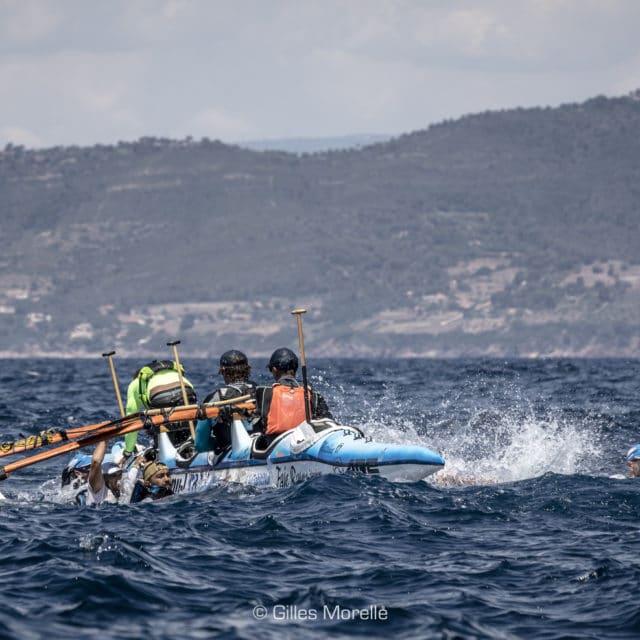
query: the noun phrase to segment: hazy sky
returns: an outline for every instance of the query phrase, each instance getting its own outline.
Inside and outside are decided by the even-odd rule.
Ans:
[[[211,138],[226,141],[335,136],[362,133],[399,134],[426,128],[429,124],[468,113],[519,106],[552,106],[600,95],[623,95],[640,87],[640,0],[0,0],[0,150],[8,142],[34,147],[75,144],[85,145],[135,140],[142,136]]]

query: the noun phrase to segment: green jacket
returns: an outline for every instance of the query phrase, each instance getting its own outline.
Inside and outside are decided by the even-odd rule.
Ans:
[[[163,370],[155,373],[146,381],[146,389],[144,382],[142,385],[142,392],[139,378],[135,377],[130,383],[127,390],[126,413],[128,415],[142,411],[150,408],[147,398],[152,394],[154,389],[161,386],[172,385],[180,386],[178,371],[170,370]],[[138,431],[125,435],[125,453],[133,453],[138,437]],[[186,388],[193,387],[189,380],[183,376],[183,381]]]

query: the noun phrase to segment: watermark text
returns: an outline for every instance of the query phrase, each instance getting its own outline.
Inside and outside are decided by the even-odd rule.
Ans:
[[[338,605],[325,605],[321,608],[303,607],[295,605],[276,605],[268,607],[260,605],[253,608],[252,615],[257,620],[292,621],[389,621],[389,613],[384,605],[373,605],[363,608],[349,608]]]

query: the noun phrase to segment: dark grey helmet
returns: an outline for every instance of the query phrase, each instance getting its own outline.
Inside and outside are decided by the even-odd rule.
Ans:
[[[248,360],[246,355],[242,352],[238,350],[229,350],[221,355],[220,360],[220,368],[229,367],[240,365],[248,365]]]
[[[268,371],[274,368],[280,371],[291,371],[296,372],[298,368],[298,359],[295,353],[291,350],[287,348],[279,348],[274,351],[267,366]]]

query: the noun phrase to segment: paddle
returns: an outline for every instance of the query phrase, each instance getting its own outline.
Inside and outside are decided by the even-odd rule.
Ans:
[[[306,361],[304,347],[304,342],[302,324],[302,314],[306,313],[306,309],[301,308],[292,310],[291,314],[297,317],[298,336],[300,352],[301,368],[305,401],[305,412],[306,420],[309,425],[311,420],[310,401],[310,397],[307,376]]]
[[[178,356],[177,346],[181,342],[178,340],[172,342],[168,342],[167,345],[172,347],[180,384],[183,398],[184,406],[188,405],[188,400],[185,386],[181,368]],[[189,421],[189,426],[192,440],[195,441],[195,429],[193,421]]]
[[[43,430],[38,434],[28,436],[18,441],[8,441],[0,444],[0,457],[4,457],[50,445],[66,441],[71,441],[81,437],[92,431],[98,433],[104,428],[124,425],[145,415],[142,411],[111,421],[106,421],[89,425],[64,429],[58,429]],[[233,398],[204,405],[186,405],[182,408],[196,409],[200,406],[204,408],[220,406],[251,400],[250,394],[236,398]],[[147,411],[147,415],[166,413],[167,409],[155,409]],[[252,404],[245,408],[254,408]]]
[[[31,435],[17,441],[8,441],[0,444],[0,457],[4,457],[25,451],[60,442],[74,439],[80,437],[88,432],[119,423],[123,419],[119,419],[114,421],[106,421],[85,426],[65,429],[55,429],[43,430],[39,434]]]
[[[116,374],[112,356],[116,354],[115,349],[111,351],[102,354],[103,357],[107,357],[111,373],[113,383],[119,408],[121,417],[123,417],[126,415],[122,400],[118,382]]]
[[[142,420],[138,419],[127,425],[123,426],[115,426],[78,440],[69,442],[59,447],[30,456],[4,466],[0,468],[0,480],[6,479],[10,473],[20,469],[57,456],[109,439],[113,437],[136,431],[146,426],[146,422]]]
[[[152,426],[158,427],[167,423],[182,422],[198,417],[207,418],[217,417],[220,406],[234,404],[239,409],[252,409],[256,407],[253,402],[247,403],[243,401],[250,399],[250,395],[243,396],[204,405],[191,405],[175,407],[168,409],[160,409],[150,410],[141,414],[133,414],[117,421],[110,427],[102,428],[99,432],[78,440],[72,441],[55,448],[20,460],[0,468],[0,481],[6,479],[10,473],[45,460],[56,457],[75,450]],[[124,425],[116,424],[125,421]]]

